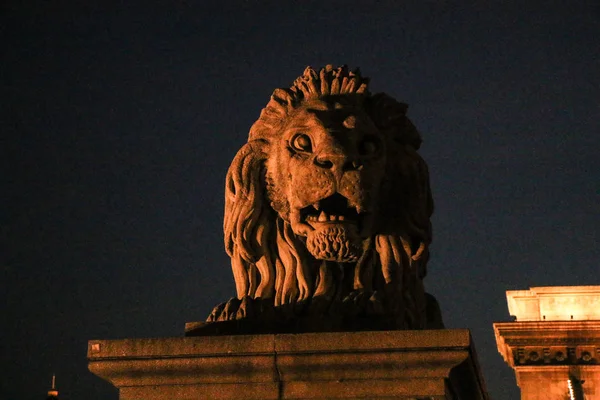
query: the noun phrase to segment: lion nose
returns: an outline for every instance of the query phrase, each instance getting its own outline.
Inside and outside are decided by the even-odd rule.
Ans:
[[[326,169],[330,169],[336,171],[348,171],[353,170],[360,169],[361,165],[358,161],[344,155],[333,155],[320,155],[315,158],[315,164],[321,168]]]

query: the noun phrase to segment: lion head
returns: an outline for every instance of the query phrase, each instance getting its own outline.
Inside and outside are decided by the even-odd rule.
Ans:
[[[431,232],[430,218],[433,207],[426,164],[417,152],[421,143],[420,135],[406,116],[407,106],[384,94],[371,94],[368,90],[368,79],[343,67],[326,66],[318,72],[308,67],[289,89],[277,89],[250,130],[248,142],[236,155],[227,174],[224,228],[226,252],[230,257],[237,290],[237,300],[216,308],[209,321],[248,317],[240,304],[259,299],[276,307],[295,304],[295,312],[306,313],[314,304],[320,304],[319,313],[325,313],[336,304],[349,305],[351,315],[379,314],[392,319],[396,328],[417,328],[425,326],[426,297],[421,283],[426,271]]]

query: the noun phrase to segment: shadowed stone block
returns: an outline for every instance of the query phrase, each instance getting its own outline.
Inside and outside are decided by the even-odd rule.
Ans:
[[[93,340],[88,343],[89,370],[118,387],[121,400],[144,399],[355,399],[488,399],[470,335],[467,330],[427,330],[423,331],[394,331],[248,335],[151,339]]]

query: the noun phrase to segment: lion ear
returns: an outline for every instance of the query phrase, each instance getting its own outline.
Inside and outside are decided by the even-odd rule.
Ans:
[[[371,118],[379,129],[398,143],[410,145],[417,151],[422,143],[421,135],[406,115],[408,105],[397,101],[385,93],[378,93],[366,99],[366,107]]]

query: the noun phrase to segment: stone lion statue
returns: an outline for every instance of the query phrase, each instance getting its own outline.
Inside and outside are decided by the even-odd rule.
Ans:
[[[257,120],[250,129],[248,141],[237,153],[227,173],[224,228],[226,250],[230,258],[238,296],[216,307],[206,321],[246,321],[248,325],[276,331],[284,325],[290,331],[389,329],[418,329],[442,326],[436,300],[424,292],[422,280],[425,276],[431,238],[430,218],[433,208],[426,163],[417,152],[422,138],[406,116],[407,106],[382,93],[372,95],[368,90],[368,78],[346,67],[334,68],[330,65],[317,71],[308,67],[289,89],[276,89]]]

